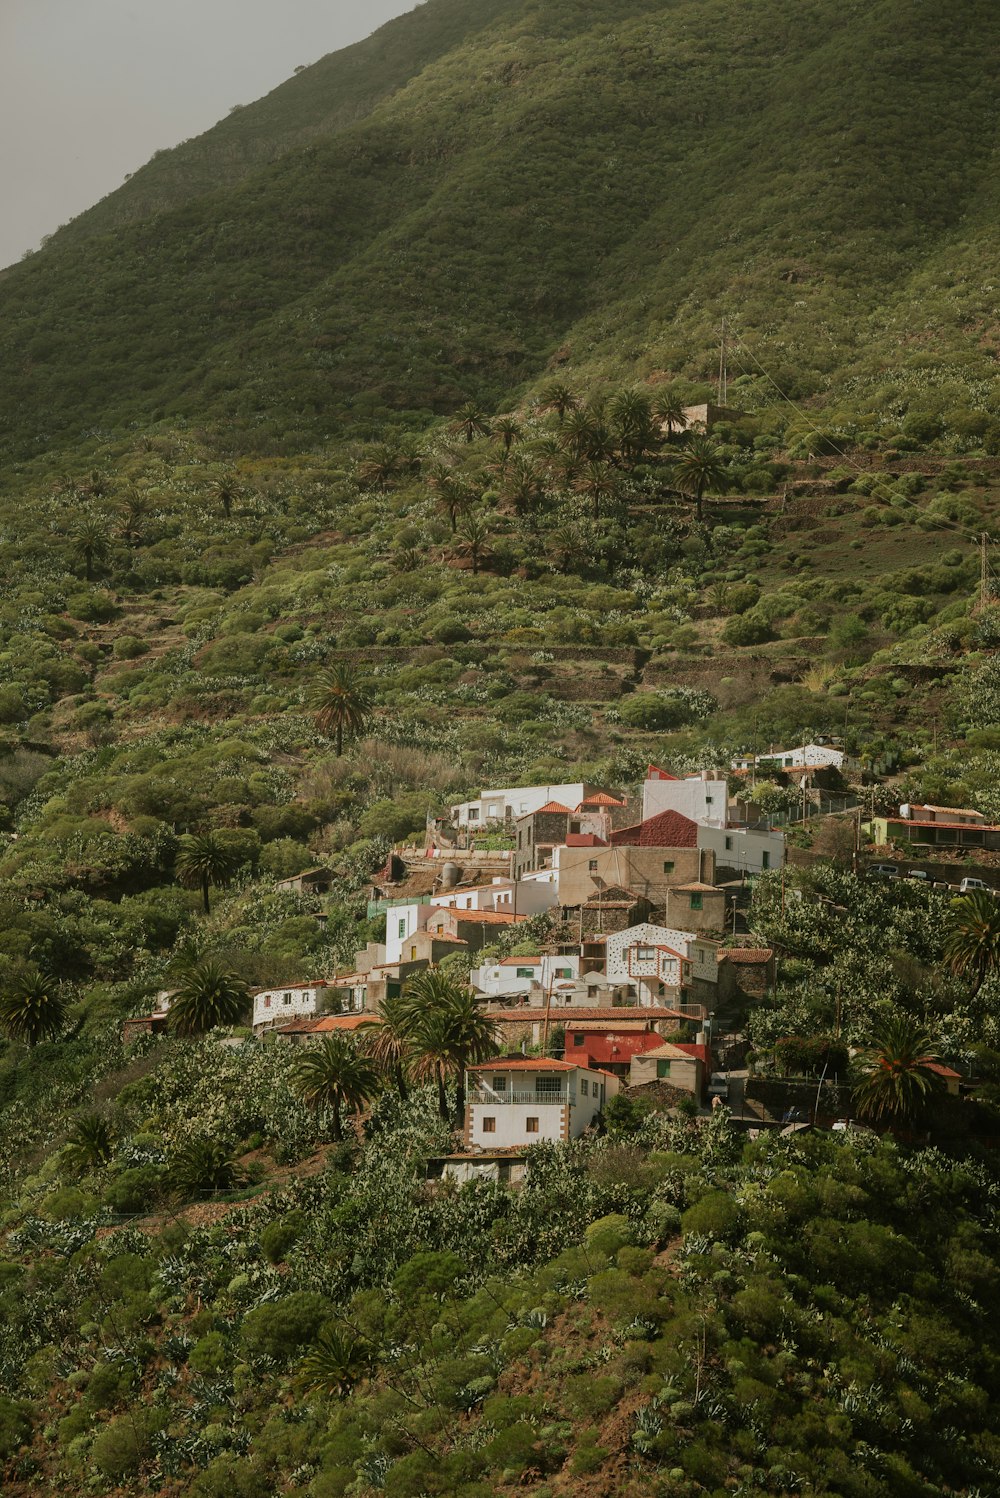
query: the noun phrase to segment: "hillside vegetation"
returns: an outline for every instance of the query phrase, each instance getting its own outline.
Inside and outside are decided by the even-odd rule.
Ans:
[[[1000,411],[995,390],[996,6],[891,0],[432,0],[150,165],[0,280],[0,1477],[4,1497],[324,1498],[661,1495],[665,1498],[984,1498],[996,1489],[1000,921],[983,892],[970,947],[952,941],[962,909],[928,883],[859,877],[856,864],[904,853],[854,846],[855,802],[884,815],[906,800],[971,809],[1000,824],[1000,587],[992,544],[1000,495]],[[879,1035],[908,1033],[977,1086],[974,1099],[940,1093],[891,1130],[745,1138],[721,1112],[616,1098],[601,1137],[531,1148],[524,1185],[427,1179],[450,1148],[460,1064],[412,1048],[377,1077],[367,1057],[342,1114],[303,1091],[300,1050],[244,1029],[248,989],[349,972],[356,950],[386,934],[368,895],[393,843],[422,843],[427,818],[487,786],[586,780],[637,796],[649,762],[683,774],[820,735],[838,739],[856,764],[835,790],[850,810],[788,831],[796,863],[760,877],[743,899],[744,940],[778,953],[776,985],[738,1015],[755,1069],[780,1092],[791,1056],[812,1099],[837,1054],[847,1102]],[[196,975],[218,978],[216,1027],[123,1045],[122,1026]],[[682,407],[713,398],[721,317],[727,317],[730,413],[704,438],[682,430]],[[522,956],[561,932],[549,916],[503,931],[486,957]],[[796,810],[801,794],[778,777],[754,786],[766,813]],[[331,679],[363,703],[340,739],[328,710]],[[278,882],[318,864],[331,869],[330,894],[295,893]],[[468,977],[467,951],[445,959],[444,980]],[[992,882],[1000,854],[983,852],[973,867]],[[942,853],[952,883],[973,865]]]
[[[201,426],[225,421],[225,446],[288,450],[345,432],[368,436],[389,415],[416,425],[471,398],[495,407],[555,363],[571,365],[588,382],[665,370],[700,378],[709,372],[723,314],[788,395],[821,397],[891,422],[915,407],[942,415],[972,406],[988,412],[996,322],[990,247],[996,208],[996,81],[984,63],[999,43],[997,10],[985,0],[931,10],[919,0],[882,0],[872,5],[756,0],[522,2],[492,8],[430,5],[386,27],[358,53],[321,64],[140,175],[102,205],[99,218],[64,233],[0,279],[1,420],[18,457],[63,444],[84,430],[177,416]],[[282,146],[310,139],[258,166],[260,139]],[[398,57],[407,53],[414,71],[404,87]]]

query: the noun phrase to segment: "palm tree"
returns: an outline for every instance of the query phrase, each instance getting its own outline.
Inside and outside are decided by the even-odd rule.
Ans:
[[[494,436],[500,438],[505,453],[508,453],[513,444],[522,440],[523,430],[514,416],[500,416],[493,424],[492,432]]]
[[[83,1168],[97,1167],[108,1163],[113,1153],[113,1140],[108,1121],[96,1112],[81,1114],[75,1121],[67,1137],[72,1159]]]
[[[319,1045],[303,1058],[294,1077],[294,1087],[305,1102],[319,1112],[327,1108],[331,1115],[331,1134],[334,1142],[339,1143],[343,1139],[341,1109],[347,1107],[358,1112],[377,1089],[378,1081],[376,1070],[371,1059],[343,1034],[334,1033],[325,1036]]]
[[[544,492],[544,484],[542,476],[532,458],[519,454],[511,461],[505,474],[501,492],[505,501],[512,505],[517,515],[531,513],[539,502]]]
[[[1000,969],[1000,903],[991,893],[976,891],[951,901],[944,941],[944,954],[955,974],[973,982],[973,994],[977,993],[987,978]]]
[[[541,414],[555,413],[560,423],[564,421],[567,412],[576,408],[580,402],[573,391],[563,382],[555,381],[544,387],[537,396],[537,408]]]
[[[449,429],[461,435],[466,443],[470,444],[479,436],[487,436],[490,432],[490,424],[486,415],[475,402],[469,401],[456,414]]]
[[[317,729],[325,735],[335,734],[337,758],[343,754],[344,733],[355,735],[361,732],[373,704],[373,695],[366,681],[349,665],[339,664],[320,672],[310,694],[311,703],[315,711]]]
[[[481,1001],[469,987],[457,983],[439,970],[427,970],[414,976],[405,984],[402,1008],[412,1029],[413,1058],[412,1071],[415,1078],[434,1082],[437,1086],[439,1111],[443,1120],[448,1121],[447,1082],[452,1077],[456,1077],[456,1128],[464,1119],[465,1090],[464,1085],[465,1068],[470,1064],[487,1059],[497,1052],[496,1027],[486,1014]]]
[[[622,459],[627,463],[634,462],[654,444],[654,430],[650,397],[646,392],[639,390],[624,390],[615,396],[609,404],[609,416]]]
[[[695,436],[672,461],[678,487],[695,498],[697,519],[702,520],[702,503],[705,492],[710,489],[720,490],[725,487],[727,475],[718,447],[705,436]]]
[[[106,527],[102,519],[95,515],[86,513],[79,516],[74,523],[72,530],[72,540],[84,564],[86,580],[92,583],[96,567],[106,560],[110,550],[109,540]]]
[[[389,443],[377,443],[370,446],[358,461],[356,471],[357,480],[362,487],[388,489],[406,466],[406,458],[398,447]]]
[[[377,1070],[391,1078],[401,1099],[405,1101],[409,1094],[406,1078],[413,1041],[414,1024],[412,1011],[400,996],[386,998],[382,1001],[379,1016],[373,1016],[363,1021],[358,1031],[370,1032],[365,1036],[367,1052]]]
[[[58,1033],[65,1021],[65,1005],[57,984],[47,975],[37,969],[27,969],[17,974],[0,998],[0,1026],[13,1039],[24,1041],[31,1046]]]
[[[473,576],[477,575],[482,557],[487,548],[491,533],[481,516],[472,511],[463,516],[457,528],[458,545],[456,549],[468,557],[471,563]]]
[[[221,504],[226,519],[230,519],[233,504],[240,496],[240,489],[235,473],[227,472],[212,484],[211,491]]]
[[[604,423],[602,414],[590,407],[576,409],[570,413],[564,424],[560,433],[563,449],[576,459],[596,462],[608,459],[612,455],[613,443],[609,432]]]
[[[437,507],[447,515],[452,533],[456,530],[458,513],[469,503],[469,496],[454,471],[445,463],[437,461],[427,470],[426,481],[428,487],[434,495]]]
[[[860,1115],[878,1122],[909,1124],[917,1119],[931,1093],[943,1085],[941,1077],[931,1069],[938,1061],[938,1053],[932,1037],[923,1025],[905,1015],[897,1015],[884,1022],[873,1036],[872,1043],[858,1058],[862,1079],[854,1091],[855,1102]]]
[[[175,871],[182,884],[191,887],[200,887],[205,915],[210,915],[209,885],[222,885],[230,880],[238,865],[238,857],[231,849],[222,844],[213,833],[199,834],[185,834],[179,841],[179,847],[175,863]]]
[[[246,984],[214,957],[206,956],[188,963],[182,970],[179,980],[171,996],[168,1012],[168,1023],[173,1032],[182,1037],[201,1035],[214,1028],[234,1025],[244,1016],[250,1004],[250,995]]]
[[[613,499],[618,491],[618,480],[614,471],[607,463],[589,462],[574,484],[576,491],[588,497],[592,503],[594,520],[600,519],[601,501]]]
[[[668,440],[673,434],[674,430],[680,431],[684,429],[686,421],[682,399],[668,387],[655,394],[652,405],[652,415],[665,427]]]
[[[118,507],[120,518],[117,528],[118,535],[124,540],[134,545],[142,544],[143,537],[143,522],[148,519],[152,509],[149,498],[133,487],[129,491]]]
[[[239,1173],[229,1151],[221,1141],[204,1137],[188,1139],[180,1145],[170,1162],[168,1170],[168,1181],[175,1196],[183,1200],[212,1192],[229,1190],[238,1183]]]
[[[570,521],[559,526],[548,535],[549,550],[558,570],[562,572],[575,571],[578,565],[587,560],[591,554],[584,537],[579,528]]]

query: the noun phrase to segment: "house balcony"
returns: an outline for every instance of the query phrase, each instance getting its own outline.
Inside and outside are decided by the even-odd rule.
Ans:
[[[467,1103],[472,1104],[495,1106],[505,1104],[536,1105],[574,1105],[576,1101],[576,1087],[561,1087],[557,1089],[524,1089],[495,1091],[476,1086],[468,1092]]]

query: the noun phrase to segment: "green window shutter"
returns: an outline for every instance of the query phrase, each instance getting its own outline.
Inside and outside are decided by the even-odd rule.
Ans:
[[[762,853],[762,870],[766,871],[770,869],[770,853],[766,851]]]
[[[675,862],[671,860],[668,860],[663,862],[663,873],[673,873],[675,866]]]
[[[668,1060],[657,1060],[656,1069],[658,1079],[669,1079],[670,1075],[671,1062]]]
[[[692,893],[690,897],[690,909],[700,911],[703,907],[703,897],[701,893]]]

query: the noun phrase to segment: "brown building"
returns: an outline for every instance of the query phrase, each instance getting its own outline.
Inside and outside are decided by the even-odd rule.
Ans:
[[[726,896],[725,891],[710,884],[696,881],[667,889],[665,924],[670,927],[697,932],[722,932],[725,926]]]
[[[732,970],[734,994],[745,999],[759,999],[765,996],[775,982],[775,957],[772,948],[730,947],[720,949],[718,954],[720,965],[724,962]]]
[[[490,910],[463,910],[447,907],[436,908],[428,919],[425,928],[427,934],[461,939],[471,951],[477,951],[495,941],[500,932],[514,924],[526,921],[528,916]]]
[[[580,908],[580,923],[581,937],[594,933],[605,933],[624,930],[631,926],[648,919],[652,908],[649,899],[621,886],[597,887]]]

